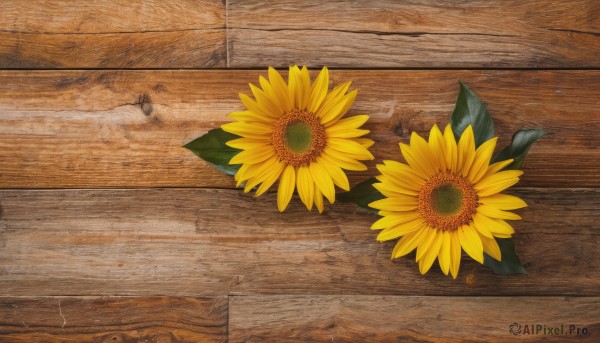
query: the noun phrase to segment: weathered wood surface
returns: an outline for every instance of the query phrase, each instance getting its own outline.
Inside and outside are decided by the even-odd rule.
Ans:
[[[0,71],[0,188],[186,187],[233,187],[232,181],[180,146],[227,121],[226,114],[241,108],[237,92],[249,92],[247,82],[257,82],[258,75],[267,73],[260,71]],[[366,113],[373,117],[366,125],[376,143],[372,149],[377,160],[369,164],[369,172],[351,174],[351,181],[356,182],[376,173],[374,164],[384,159],[401,159],[398,143],[408,141],[411,130],[425,134],[434,123],[447,125],[458,90],[457,80],[461,79],[485,100],[494,118],[501,146],[508,143],[513,132],[519,128],[540,127],[555,133],[537,142],[525,163],[521,186],[588,187],[600,186],[600,136],[596,133],[600,123],[600,71],[360,71],[336,70],[331,72],[335,85],[350,79],[360,92],[351,114]]]
[[[376,295],[563,295],[600,296],[599,244],[600,189],[542,189],[528,188],[514,192],[528,201],[529,207],[519,212],[526,219],[515,223],[517,251],[529,272],[527,276],[501,277],[465,256],[457,281],[443,275],[436,264],[426,276],[421,276],[414,260],[414,255],[392,261],[390,257],[394,242],[375,242],[376,233],[368,228],[378,217],[352,204],[335,203],[322,215],[306,212],[296,197],[287,213],[277,214],[274,193],[258,199],[235,190],[179,189],[81,190],[0,190],[2,211],[0,243],[0,296],[77,295],[176,295],[209,296],[240,294],[353,294]]]
[[[66,297],[0,297],[0,341],[5,342],[86,342],[116,343],[133,342],[226,342],[228,322],[228,297],[206,298],[157,297]]]
[[[442,342],[446,343],[465,342],[598,342],[600,335],[600,298],[594,297],[581,298],[545,297],[462,297],[362,296],[245,296],[230,298],[229,332],[230,342],[429,342]],[[538,334],[511,334],[508,327],[513,323],[519,323],[523,330],[526,325],[543,325]],[[562,324],[563,335],[544,335],[544,329],[559,327],[559,332]],[[574,330],[568,336],[570,325],[587,329],[587,336]]]
[[[550,2],[542,0],[514,1],[393,1],[323,1],[317,0],[299,1],[291,0],[266,2],[258,0],[230,0],[227,14],[229,63],[230,67],[251,67],[269,65],[284,66],[295,63],[304,63],[315,66],[322,65],[353,68],[364,67],[470,68],[475,67],[576,68],[600,66],[600,2],[593,0]]]
[[[13,0],[0,4],[0,342],[168,342],[411,341],[416,342],[597,341],[600,330],[600,172],[600,58],[600,2],[594,0],[556,1],[382,1],[132,0],[75,1]],[[278,214],[274,192],[257,199],[234,188],[232,181],[180,146],[229,120],[225,115],[242,107],[237,92],[249,93],[247,82],[255,82],[268,64],[283,68],[290,64],[328,65],[335,85],[351,79],[360,94],[350,114],[368,113],[375,157],[366,173],[350,173],[352,184],[376,174],[374,164],[384,159],[401,159],[397,143],[407,142],[412,130],[424,135],[434,123],[446,125],[457,94],[457,80],[462,80],[484,99],[494,118],[502,147],[517,128],[539,127],[555,133],[537,142],[527,159],[520,187],[510,191],[526,200],[530,207],[519,211],[524,219],[515,223],[517,251],[530,275],[502,277],[464,256],[457,281],[442,275],[437,263],[427,275],[420,276],[413,255],[393,261],[389,259],[394,242],[378,243],[369,227],[377,216],[351,204],[336,203],[323,214],[307,213],[296,196],[287,212]],[[589,335],[556,337],[540,335],[512,336],[507,328],[512,323],[587,327]],[[259,70],[177,70],[173,69],[252,68]]]
[[[600,38],[599,3],[593,0],[548,3],[542,0],[518,1],[455,1],[443,3],[428,1],[399,2],[391,0],[373,2],[355,1],[259,1],[233,0],[228,2],[215,0],[195,1],[132,1],[114,0],[98,2],[63,0],[59,1],[17,0],[4,2],[0,17],[0,68],[193,68],[286,66],[291,63],[340,67],[446,68],[450,67],[531,68],[559,67],[578,68],[599,67]]]
[[[226,66],[225,3],[219,0],[169,1],[157,0],[134,0],[79,1],[69,0],[50,1],[38,0],[13,0],[3,1],[0,13],[0,68],[9,69],[31,68],[42,69],[65,68],[206,68]]]

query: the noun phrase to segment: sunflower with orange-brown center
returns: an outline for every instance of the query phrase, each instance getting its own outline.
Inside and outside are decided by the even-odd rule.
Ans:
[[[485,253],[497,260],[501,260],[501,253],[495,238],[510,238],[515,231],[505,220],[519,220],[519,216],[509,211],[527,206],[519,197],[499,193],[517,183],[522,170],[501,170],[513,161],[512,159],[490,164],[497,138],[490,139],[476,149],[472,126],[467,127],[457,143],[449,124],[443,134],[436,125],[431,129],[428,142],[413,131],[409,145],[400,144],[401,152],[407,164],[387,160],[377,167],[381,174],[373,186],[382,193],[385,198],[368,204],[372,208],[377,209],[382,217],[372,225],[372,229],[382,230],[377,237],[381,242],[401,237],[392,253],[392,258],[401,257],[416,249],[416,258],[421,273],[425,275],[437,258],[443,273],[457,277],[460,264],[462,250],[478,262],[483,263]]]
[[[287,84],[275,69],[269,67],[268,78],[259,77],[260,88],[250,83],[255,100],[244,94],[239,95],[247,110],[228,114],[236,121],[222,125],[223,130],[241,137],[227,142],[228,146],[243,150],[231,159],[230,164],[242,164],[235,176],[238,186],[246,183],[243,191],[247,192],[257,186],[256,196],[263,194],[279,179],[277,202],[279,211],[285,211],[296,188],[302,201],[310,211],[315,205],[321,213],[324,209],[324,196],[332,204],[335,200],[335,186],[349,191],[349,182],[344,170],[362,171],[367,169],[361,160],[372,160],[373,156],[368,150],[374,141],[361,137],[370,132],[360,128],[368,119],[368,115],[359,115],[343,118],[356,98],[357,90],[348,92],[351,82],[339,85],[329,92],[329,76],[327,68],[323,68],[313,83],[306,67],[291,66]]]

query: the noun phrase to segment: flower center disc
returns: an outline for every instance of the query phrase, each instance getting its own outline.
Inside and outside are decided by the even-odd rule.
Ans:
[[[296,166],[307,165],[318,158],[326,146],[326,134],[325,129],[317,117],[317,116],[310,112],[295,109],[285,114],[273,125],[272,144],[276,153],[282,162]]]
[[[423,186],[419,194],[419,201],[418,210],[429,225],[434,228],[444,231],[452,231],[456,230],[461,226],[469,223],[476,211],[478,199],[474,189],[470,182],[461,176],[445,173],[432,176]]]
[[[310,126],[306,123],[302,121],[297,121],[287,125],[284,135],[286,144],[289,150],[293,151],[295,153],[301,153],[306,151],[310,147],[313,135]]]

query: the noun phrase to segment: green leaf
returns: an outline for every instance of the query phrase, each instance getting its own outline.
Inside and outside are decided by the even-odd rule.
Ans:
[[[213,129],[204,135],[188,143],[183,146],[214,166],[219,170],[230,175],[234,175],[240,167],[242,165],[230,165],[229,163],[230,159],[241,151],[241,150],[229,147],[225,143],[233,139],[240,138],[237,136],[226,132],[219,128]]]
[[[502,149],[500,152],[493,157],[491,163],[502,161],[513,158],[515,160],[511,163],[504,169],[520,169],[529,150],[533,143],[545,135],[550,133],[540,129],[524,129],[516,132],[512,137],[511,144]]]
[[[375,183],[380,182],[374,178],[370,178],[360,183],[355,186],[348,192],[342,193],[337,196],[338,199],[343,202],[352,202],[362,207],[372,211],[377,212],[377,210],[369,207],[368,204],[374,201],[379,200],[385,197],[376,189],[372,186],[374,182]]]
[[[501,252],[501,261],[496,260],[490,256],[484,253],[484,265],[492,269],[496,274],[507,275],[527,274],[527,273],[515,251],[514,243],[512,238],[495,238],[498,244]]]
[[[458,141],[464,131],[469,125],[473,126],[476,147],[480,146],[484,142],[494,137],[494,125],[490,115],[485,105],[478,96],[459,80],[460,89],[456,101],[455,107],[450,119],[450,123],[456,139]]]

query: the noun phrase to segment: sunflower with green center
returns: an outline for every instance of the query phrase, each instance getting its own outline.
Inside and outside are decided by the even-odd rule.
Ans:
[[[362,137],[370,132],[360,128],[368,119],[368,115],[359,115],[343,118],[356,98],[357,90],[348,92],[351,82],[339,85],[329,92],[329,76],[327,68],[323,68],[313,83],[306,67],[291,66],[289,70],[288,83],[273,67],[268,69],[268,79],[259,76],[260,87],[249,84],[255,100],[244,94],[239,95],[247,110],[228,114],[235,121],[221,126],[224,131],[241,136],[226,143],[230,147],[243,150],[231,159],[230,164],[242,164],[235,177],[238,186],[245,184],[245,193],[258,186],[255,195],[259,196],[265,192],[279,179],[277,201],[279,211],[285,211],[296,188],[303,203],[310,211],[314,204],[321,213],[324,209],[324,196],[332,204],[335,200],[335,185],[344,190],[349,190],[349,182],[344,170],[361,171],[368,169],[360,160],[371,160],[375,157],[367,149],[375,142]]]
[[[373,186],[384,195],[384,199],[369,203],[370,207],[377,209],[382,217],[372,225],[372,229],[381,230],[377,238],[381,242],[401,237],[392,253],[392,258],[399,258],[416,249],[416,258],[421,273],[425,274],[437,258],[442,272],[457,277],[463,250],[476,261],[484,263],[484,252],[500,262],[501,253],[495,238],[510,238],[515,231],[505,220],[519,220],[520,216],[508,211],[528,206],[518,197],[499,193],[518,182],[521,170],[501,170],[513,161],[512,159],[490,164],[497,138],[490,139],[476,149],[473,130],[470,125],[457,142],[449,124],[443,134],[436,125],[431,129],[428,142],[413,131],[409,145],[400,144],[401,152],[408,165],[391,160],[376,166],[381,173]]]

